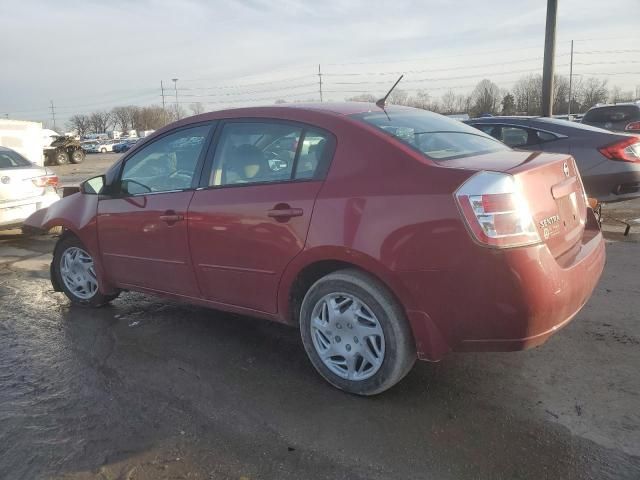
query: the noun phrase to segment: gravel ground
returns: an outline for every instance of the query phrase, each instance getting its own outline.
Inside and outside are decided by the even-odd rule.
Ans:
[[[607,263],[603,277],[590,301],[573,322],[538,349],[515,353],[451,354],[438,364],[419,363],[397,387],[375,398],[359,398],[339,392],[323,382],[306,359],[296,330],[277,324],[181,304],[135,293],[125,293],[110,306],[99,310],[72,308],[62,294],[53,292],[48,279],[48,265],[55,238],[48,236],[26,238],[14,231],[0,233],[0,478],[15,479],[322,479],[557,479],[640,479],[640,326],[637,319],[640,308],[640,246],[637,232],[625,237],[615,221],[606,221]],[[55,167],[60,175],[72,182],[116,160],[117,155],[91,155],[83,165]],[[606,212],[629,220],[640,217],[640,202],[629,202]]]

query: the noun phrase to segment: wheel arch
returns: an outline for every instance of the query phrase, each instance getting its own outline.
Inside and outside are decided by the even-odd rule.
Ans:
[[[278,294],[278,310],[281,321],[288,324],[297,325],[300,305],[304,296],[313,283],[324,276],[335,271],[350,268],[356,269],[374,277],[390,291],[407,315],[407,310],[413,303],[411,296],[398,277],[377,261],[366,254],[349,249],[324,248],[320,247],[310,250],[306,250],[292,261],[287,267],[280,282]]]
[[[323,276],[335,271],[347,268],[354,268],[374,277],[386,287],[399,304],[409,323],[413,334],[418,358],[422,360],[439,361],[451,348],[443,333],[426,311],[421,311],[407,287],[397,274],[370,256],[350,249],[325,248],[321,247],[303,252],[290,263],[284,273],[279,286],[278,297],[278,317],[281,322],[298,327],[300,307],[304,296],[313,283]]]

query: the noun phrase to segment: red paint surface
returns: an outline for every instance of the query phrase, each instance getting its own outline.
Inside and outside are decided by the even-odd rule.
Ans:
[[[537,345],[569,321],[588,300],[602,272],[605,258],[603,240],[591,209],[586,209],[579,182],[564,182],[562,163],[568,162],[572,176],[576,168],[572,158],[565,155],[516,152],[506,152],[456,160],[440,166],[393,139],[344,115],[368,109],[367,104],[251,108],[205,114],[181,121],[156,133],[145,145],[166,131],[198,121],[229,118],[262,117],[304,122],[332,132],[338,140],[331,167],[324,181],[218,188],[116,199],[77,194],[64,199],[44,213],[36,213],[27,223],[43,229],[60,224],[77,234],[98,261],[101,288],[106,291],[116,286],[159,294],[198,304],[293,323],[290,295],[300,271],[315,263],[328,260],[346,262],[370,273],[385,283],[405,309],[413,331],[420,359],[438,360],[449,350],[516,350]],[[511,249],[486,248],[473,240],[452,195],[464,181],[481,169],[510,172],[521,182],[536,223],[559,212],[566,223],[544,243]],[[284,207],[302,209],[302,215],[283,220],[268,216],[268,210]],[[556,184],[555,192],[576,193],[575,209],[551,193]],[[169,210],[185,217],[171,226],[158,218]]]

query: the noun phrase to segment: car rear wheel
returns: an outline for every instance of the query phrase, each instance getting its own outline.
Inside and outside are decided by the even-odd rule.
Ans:
[[[119,294],[103,295],[99,289],[99,283],[96,273],[93,258],[81,241],[73,235],[68,235],[60,238],[55,248],[52,269],[53,281],[60,287],[71,302],[77,305],[96,307],[102,306],[116,298]]]
[[[71,162],[75,164],[78,164],[83,162],[85,158],[85,155],[83,150],[79,149],[78,150],[74,150],[71,156]]]
[[[102,153],[106,153],[107,151],[107,149],[105,148],[103,148],[99,151]]]
[[[63,165],[68,163],[69,161],[69,156],[66,151],[62,150],[55,152],[55,161],[56,165]]]
[[[409,372],[416,359],[415,344],[403,310],[388,289],[376,279],[358,270],[348,269],[335,272],[320,279],[309,289],[302,303],[300,317],[300,329],[305,350],[316,370],[332,385],[347,392],[360,395],[373,395],[383,392],[397,383]]]

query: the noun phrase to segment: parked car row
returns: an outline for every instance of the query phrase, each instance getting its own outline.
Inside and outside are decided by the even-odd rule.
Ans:
[[[116,139],[104,140],[93,142],[94,141],[84,142],[82,145],[83,150],[88,153],[106,153],[111,152],[120,153],[126,151],[140,139],[138,138],[127,138],[125,139]]]
[[[115,153],[122,153],[127,151],[140,140],[142,139],[139,138],[128,138],[130,139],[126,139],[119,141],[120,142],[114,144],[112,150]]]
[[[582,123],[543,117],[521,117],[513,116],[476,118],[464,121],[515,149],[570,154],[574,157],[579,169],[587,194],[603,203],[616,202],[640,197],[640,136],[632,133],[640,130],[640,105],[632,104],[594,107],[585,114]],[[594,125],[607,126],[608,129],[600,128]]]

